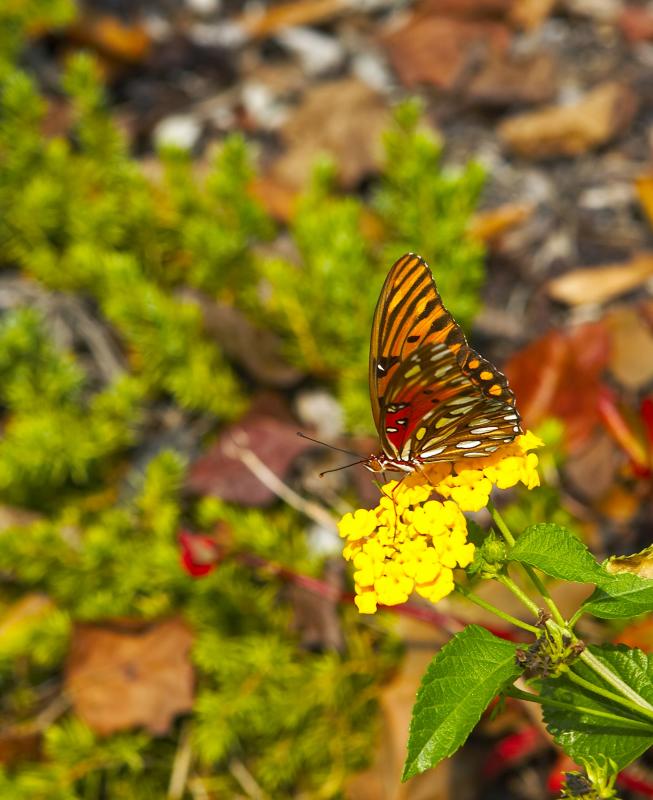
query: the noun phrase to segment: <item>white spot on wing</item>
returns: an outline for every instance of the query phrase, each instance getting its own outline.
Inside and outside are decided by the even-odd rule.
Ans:
[[[430,450],[424,451],[420,454],[420,458],[430,458],[438,455],[444,451],[446,447],[442,446]]]
[[[484,434],[498,430],[497,426],[486,426],[488,427],[475,428],[470,430],[470,433],[477,435],[480,434]]]
[[[467,441],[463,441],[456,444],[456,448],[467,449],[475,447],[481,444],[481,440],[471,440]]]

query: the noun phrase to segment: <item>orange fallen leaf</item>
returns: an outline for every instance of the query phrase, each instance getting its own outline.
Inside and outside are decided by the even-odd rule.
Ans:
[[[522,29],[527,30],[533,30],[539,27],[549,17],[553,10],[557,0],[520,0],[513,5],[511,11],[510,18],[513,24]]]
[[[247,11],[235,20],[236,24],[250,37],[257,38],[268,36],[283,28],[302,25],[312,25],[323,22],[337,14],[351,7],[351,3],[346,0],[293,0],[293,2],[285,2],[264,9],[256,8]]]
[[[649,224],[653,226],[653,175],[642,175],[635,180],[635,187],[638,198],[648,220]]]
[[[604,144],[626,129],[634,117],[638,104],[637,97],[629,87],[617,82],[608,82],[597,87],[575,104],[566,106],[550,106],[540,110],[515,116],[500,125],[498,131],[500,136],[507,148],[519,155],[530,158],[539,158],[580,155]]]
[[[88,14],[78,18],[68,30],[68,36],[77,43],[94,48],[102,54],[114,59],[132,63],[144,60],[150,52],[152,42],[144,23],[137,21],[126,23],[114,16],[106,14],[97,16]]]
[[[546,286],[547,292],[552,299],[568,305],[601,304],[637,288],[648,281],[653,275],[653,253],[649,252],[636,253],[628,262],[576,269],[549,281]]]
[[[598,322],[581,325],[571,330],[552,330],[512,357],[504,368],[517,399],[517,405],[528,427],[534,427],[548,417],[557,417],[565,423],[566,440],[570,450],[580,449],[589,439],[599,421],[597,399],[602,373],[608,361],[610,345],[607,328],[604,324]]]
[[[250,183],[249,190],[252,196],[260,202],[268,213],[277,221],[287,223],[292,219],[298,196],[298,190],[283,183],[272,176],[258,176]]]
[[[162,735],[168,731],[176,715],[190,711],[192,707],[194,676],[189,654],[193,636],[185,621],[176,618],[145,625],[139,622],[106,624],[80,624],[75,628],[65,671],[65,686],[77,714],[97,733],[106,734],[141,726],[154,734]]]
[[[650,614],[641,620],[627,625],[615,639],[615,643],[621,643],[631,647],[640,649],[647,653],[653,652],[653,615]]]
[[[534,203],[511,203],[502,205],[496,208],[477,213],[471,220],[469,231],[470,235],[478,239],[488,246],[494,245],[509,231],[521,225],[529,219],[534,210]]]

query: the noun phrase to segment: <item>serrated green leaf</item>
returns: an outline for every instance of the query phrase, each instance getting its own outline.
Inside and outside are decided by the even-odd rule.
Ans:
[[[624,573],[610,574],[602,570],[603,574],[594,593],[588,599],[584,605],[583,610],[603,619],[626,618],[653,611],[653,580],[645,579],[630,573]]]
[[[605,579],[607,574],[596,561],[585,545],[564,527],[549,523],[531,525],[521,534],[510,551],[508,559],[536,567],[548,575],[568,581],[598,583]]]
[[[653,582],[630,573],[609,573],[604,566],[598,564],[585,545],[564,528],[556,524],[534,524],[526,529],[509,552],[508,559],[533,566],[550,576],[569,581],[594,583],[598,587],[585,604],[583,610],[601,618],[620,618],[636,616],[653,610]]]
[[[645,718],[576,685],[564,675],[556,679],[542,680],[541,685],[541,695],[574,706],[568,711],[543,704],[544,718],[548,729],[554,739],[570,757],[579,762],[600,755],[613,759],[621,770],[653,744],[653,722],[649,732],[629,726],[627,722],[620,724],[578,709],[582,708],[595,709],[645,723]],[[590,651],[604,662],[632,688],[645,699],[653,704],[653,656],[624,646],[605,645],[600,647],[590,646]],[[601,680],[582,660],[574,663],[574,672],[589,681],[603,685]]]
[[[413,711],[408,746],[408,754],[401,780],[405,780],[433,766],[456,751],[464,742],[493,698],[519,675],[520,670],[515,661],[516,645],[499,638],[477,625],[470,625],[452,638],[433,660],[423,678]]]

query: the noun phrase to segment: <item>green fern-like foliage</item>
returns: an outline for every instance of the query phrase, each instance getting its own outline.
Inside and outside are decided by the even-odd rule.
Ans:
[[[483,169],[471,163],[462,170],[448,173],[441,167],[441,146],[433,134],[419,128],[419,105],[407,102],[396,110],[394,128],[386,133],[386,164],[369,210],[357,198],[339,196],[334,189],[333,172],[326,163],[317,168],[312,183],[297,206],[291,229],[297,252],[297,262],[280,259],[262,261],[261,270],[269,290],[266,308],[274,323],[288,335],[288,354],[299,366],[334,382],[351,430],[369,433],[372,427],[367,386],[369,332],[374,308],[387,271],[393,262],[407,251],[417,252],[430,263],[445,303],[459,323],[468,328],[478,308],[480,288],[484,277],[482,246],[466,234],[468,224],[484,181]],[[366,231],[371,227],[375,231],[371,238]],[[370,213],[378,215],[370,221]]]
[[[94,61],[84,54],[71,58],[61,86],[71,104],[75,124],[67,136],[44,137],[41,126],[47,103],[31,78],[14,65],[29,26],[63,24],[73,12],[67,0],[15,0],[0,7],[0,267],[20,290],[0,318],[0,626],[0,678],[3,727],[40,736],[39,753],[0,768],[0,796],[20,800],[145,799],[166,797],[176,756],[187,747],[192,754],[185,797],[241,796],[245,774],[269,797],[339,798],[348,775],[368,763],[375,734],[377,687],[397,660],[395,645],[382,629],[362,626],[354,609],[339,609],[343,652],[308,652],[294,629],[294,610],[283,583],[236,556],[250,553],[301,573],[318,575],[323,561],[306,549],[306,522],[290,509],[243,510],[209,498],[193,502],[182,491],[188,458],[153,437],[163,409],[184,423],[200,416],[216,428],[240,416],[247,402],[246,387],[213,339],[206,334],[199,309],[188,297],[187,287],[232,304],[282,335],[288,358],[315,379],[329,383],[344,407],[352,430],[371,429],[366,380],[369,328],[376,298],[391,262],[406,250],[417,250],[432,262],[446,304],[467,325],[477,304],[482,253],[464,234],[483,177],[473,165],[452,176],[441,168],[439,143],[420,128],[415,107],[401,108],[387,139],[387,164],[369,203],[336,191],[331,165],[319,163],[288,227],[294,258],[272,258],[264,245],[276,234],[275,226],[248,191],[253,172],[247,148],[240,136],[223,141],[202,175],[185,152],[168,148],[160,154],[158,178],[146,178],[111,119]],[[149,620],[182,615],[194,628],[195,706],[166,736],[155,737],[138,730],[100,738],[65,705],[56,703],[74,624],[122,617]],[[34,297],[76,301],[85,308],[116,349],[115,363],[106,375],[88,367],[94,359],[54,335],[56,325]],[[234,555],[204,579],[194,581],[180,568],[177,535],[181,525],[209,532],[218,522],[229,529]]]
[[[410,251],[419,253],[431,266],[440,292],[447,307],[462,326],[468,329],[479,308],[479,293],[484,280],[483,247],[478,241],[467,235],[467,228],[485,180],[485,172],[479,164],[472,161],[459,170],[445,169],[442,165],[442,144],[431,131],[420,127],[420,105],[416,102],[408,102],[398,107],[395,116],[395,127],[385,134],[385,166],[382,182],[373,202],[383,222],[387,238],[384,252],[388,261],[395,259],[397,253]]]

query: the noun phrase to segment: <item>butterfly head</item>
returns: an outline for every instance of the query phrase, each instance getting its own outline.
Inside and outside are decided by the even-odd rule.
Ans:
[[[370,455],[366,462],[364,464],[365,467],[372,472],[379,473],[384,471],[386,467],[384,465],[385,460],[378,456],[374,455]]]

